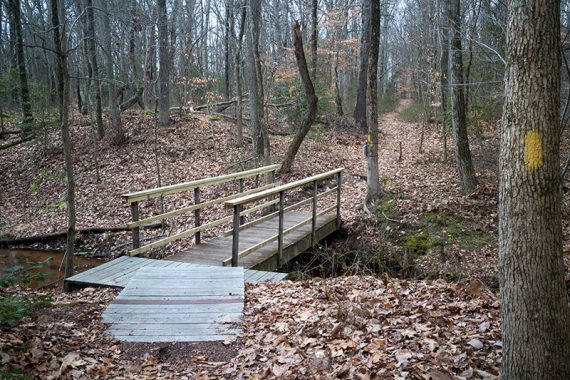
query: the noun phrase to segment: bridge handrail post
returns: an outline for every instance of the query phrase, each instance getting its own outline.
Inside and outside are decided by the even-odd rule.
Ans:
[[[278,233],[278,268],[283,262],[283,235],[284,213],[284,191],[279,191],[279,210]]]
[[[337,172],[337,194],[336,204],[337,208],[336,213],[337,220],[336,224],[336,228],[339,229],[341,224],[341,184],[342,180],[341,176],[341,172]]]
[[[243,193],[244,189],[244,182],[243,178],[240,178],[239,181],[238,185],[238,189],[239,193]],[[240,225],[243,224],[244,224],[245,218],[246,217],[242,216],[240,218]]]
[[[317,217],[318,187],[318,181],[316,180],[314,181],[313,182],[313,187],[312,208],[312,216],[311,237],[311,246],[314,246],[316,243],[316,233]]]
[[[233,231],[232,236],[233,234],[232,245],[232,251],[231,266],[236,268],[239,264],[239,243],[240,221],[240,214],[242,205],[234,205],[233,226]]]
[[[133,249],[136,249],[140,247],[140,227],[136,227],[132,229]],[[136,202],[132,202],[130,205],[131,212],[132,216],[132,221],[136,223],[139,219],[139,205],[138,201]]]
[[[200,210],[199,208],[194,211],[195,227],[200,227],[201,225],[201,208]],[[196,205],[200,203],[200,189],[201,188],[197,187],[194,190],[194,204]],[[202,232],[198,231],[195,234],[195,244],[197,245],[201,243],[201,233]]]

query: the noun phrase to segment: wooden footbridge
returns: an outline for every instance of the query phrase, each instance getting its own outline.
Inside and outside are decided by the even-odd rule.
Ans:
[[[261,168],[126,194],[124,198],[131,208],[132,219],[127,226],[132,230],[133,248],[128,255],[136,256],[185,238],[194,238],[193,247],[162,260],[123,257],[67,279],[71,285],[98,285],[123,287],[124,289],[103,316],[103,321],[112,324],[108,331],[120,340],[153,342],[162,341],[193,341],[227,339],[240,331],[239,323],[243,309],[243,282],[276,281],[284,279],[286,274],[274,271],[339,228],[340,224],[341,168],[285,184],[275,184],[275,172],[280,166],[270,165]],[[142,227],[151,223],[166,220],[170,223],[192,223],[191,228],[160,238],[141,236]],[[169,210],[153,216],[152,211],[158,206],[157,199],[163,205],[169,205]],[[218,236],[203,242],[202,233],[209,230]],[[183,207],[176,206],[187,197],[191,192],[192,203]],[[207,220],[215,214],[219,219]]]

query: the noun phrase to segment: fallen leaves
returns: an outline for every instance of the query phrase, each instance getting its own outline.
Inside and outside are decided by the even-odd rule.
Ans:
[[[243,322],[244,332],[238,339],[206,345],[184,344],[121,344],[104,333],[106,326],[100,322],[100,314],[116,295],[116,290],[88,288],[72,294],[53,293],[54,306],[37,310],[18,325],[2,329],[0,336],[0,370],[20,369],[23,373],[43,379],[179,379],[184,378],[207,379],[214,378],[251,379],[273,378],[370,379],[389,378],[412,379],[493,378],[497,376],[501,353],[499,303],[494,293],[469,294],[467,285],[447,283],[443,281],[410,281],[387,277],[341,277],[332,279],[315,279],[297,282],[261,283],[246,286],[246,308]]]

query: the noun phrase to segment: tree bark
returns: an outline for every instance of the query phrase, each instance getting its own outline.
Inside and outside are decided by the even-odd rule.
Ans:
[[[108,103],[111,122],[111,128],[113,131],[113,144],[117,145],[121,145],[126,141],[122,125],[119,106],[118,102],[114,71],[113,65],[111,23],[111,17],[108,9],[106,0],[101,0],[100,2],[103,18],[102,27],[102,31],[104,38],[104,47],[106,58],[106,63],[108,95]]]
[[[316,117],[318,100],[308,69],[302,41],[302,37],[299,23],[295,22],[292,30],[294,45],[294,50],[297,64],[307,100],[307,114],[302,125],[298,130],[288,149],[280,169],[280,173],[288,173],[291,169],[295,157],[306,135],[309,131]]]
[[[152,12],[150,25],[147,28],[146,53],[144,67],[144,81],[143,102],[146,109],[152,109],[154,102],[153,89],[154,83],[155,69],[156,35],[156,30],[155,11]]]
[[[104,135],[105,130],[103,122],[102,113],[101,88],[100,77],[97,57],[96,46],[95,23],[93,4],[93,0],[87,0],[86,17],[87,15],[87,23],[86,27],[87,31],[87,48],[92,71],[92,76],[94,80],[95,98],[96,127],[98,139],[101,139]]]
[[[236,106],[236,113],[237,145],[239,146],[243,145],[243,112],[242,89],[241,66],[242,66],[241,55],[244,33],[245,33],[247,9],[244,2],[241,9],[241,17],[239,29],[239,35],[237,40],[237,44],[235,56],[235,66],[236,88],[237,105]]]
[[[169,68],[170,64],[169,59],[168,31],[167,20],[166,0],[158,0],[158,24],[159,46],[159,63],[160,67],[159,76],[159,114],[158,118],[161,125],[168,125],[170,108],[169,101]]]
[[[450,0],[448,4],[448,14],[449,24],[451,29],[449,53],[450,57],[450,73],[452,124],[453,139],[455,150],[455,159],[461,188],[464,193],[471,193],[477,188],[477,180],[471,156],[467,128],[467,119],[465,106],[464,87],[463,65],[462,54],[460,0]]]
[[[259,40],[261,13],[261,0],[248,0],[249,21],[248,34],[248,75],[249,79],[248,83],[249,91],[253,146],[253,155],[259,160],[265,163],[269,162],[269,138],[266,127],[264,124],[264,97],[259,49]]]
[[[311,11],[311,76],[313,81],[316,81],[317,75],[317,63],[318,55],[317,57],[318,39],[318,20],[317,16],[318,4],[318,0],[312,0]]]
[[[23,119],[23,135],[26,135],[33,122],[32,110],[29,91],[28,80],[25,61],[21,19],[21,7],[20,0],[9,0],[8,4],[10,15],[10,21],[13,25],[12,29],[15,33],[14,43],[15,55],[14,61],[18,72],[20,97]]]
[[[233,16],[232,12],[233,4],[233,0],[225,0],[225,19],[224,50],[224,92],[225,100],[229,100],[230,96],[230,51],[230,39],[231,31],[230,27]]]
[[[367,127],[368,131],[367,140],[367,188],[366,203],[375,203],[381,198],[382,194],[379,177],[378,150],[378,113],[377,108],[378,100],[377,91],[379,47],[380,11],[379,0],[370,0],[369,8],[370,12],[369,33],[369,56],[367,76]]]
[[[68,120],[70,97],[70,89],[67,56],[67,48],[65,44],[65,32],[64,25],[59,20],[65,20],[65,7],[58,4],[59,0],[51,0],[51,13],[54,43],[56,54],[56,72],[58,83],[58,93],[59,113],[64,151],[65,170],[67,182],[67,190],[66,199],[68,218],[67,236],[65,254],[65,264],[64,277],[67,278],[73,275],[73,257],[75,249],[75,235],[76,221],[75,198],[75,185],[72,152],[72,145]]]
[[[502,121],[500,163],[499,216],[499,269],[501,292],[501,310],[503,341],[502,379],[570,379],[570,310],[565,287],[562,242],[560,182],[560,137],[559,133],[560,101],[560,3],[544,0],[530,0],[520,5],[516,2],[508,2],[506,92]]]
[[[356,98],[356,104],[354,112],[354,116],[357,129],[363,131],[367,130],[366,118],[367,113],[366,108],[367,86],[367,78],[369,55],[369,30],[370,16],[368,6],[368,0],[362,0],[362,32],[360,44],[360,58],[358,76],[358,82]]]

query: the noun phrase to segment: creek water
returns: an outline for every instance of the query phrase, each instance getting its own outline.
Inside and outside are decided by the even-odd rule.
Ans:
[[[61,283],[63,280],[63,252],[15,249],[0,249],[0,278],[16,271],[19,273],[32,274],[41,273],[44,280],[34,280],[25,286],[32,288],[38,288],[56,283]],[[74,256],[74,265],[75,269],[74,273],[78,273],[104,263],[104,260],[78,256]]]

